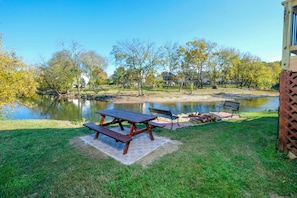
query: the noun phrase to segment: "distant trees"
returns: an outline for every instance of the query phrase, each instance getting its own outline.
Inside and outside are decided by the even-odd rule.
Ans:
[[[235,73],[235,68],[237,68],[240,63],[240,53],[238,50],[231,48],[221,48],[221,49],[217,51],[218,56],[217,63],[219,66],[219,80],[222,85],[226,87],[227,83],[233,81],[234,83]]]
[[[237,49],[222,47],[215,43],[202,39],[189,41],[182,45],[175,43],[168,42],[163,46],[157,48],[155,44],[134,39],[135,40],[118,42],[113,48],[111,53],[115,59],[115,63],[118,67],[112,77],[114,82],[119,86],[122,82],[124,87],[130,87],[136,83],[139,95],[143,94],[142,89],[143,85],[151,86],[155,86],[160,83],[156,80],[162,73],[163,81],[163,85],[170,86],[179,83],[180,90],[186,86],[192,92],[194,88],[202,88],[204,84],[211,84],[213,87],[222,86],[226,87],[227,84],[235,84],[238,88],[247,87],[262,89],[269,88],[278,82],[278,77],[281,70],[280,63],[267,63],[262,61],[258,58],[248,53],[242,53]]]
[[[75,75],[75,71],[73,67],[73,63],[71,59],[70,58],[71,56],[69,51],[64,50],[62,51],[56,52],[48,62],[45,62],[40,65],[39,66],[40,74],[39,72],[40,77],[39,80],[39,86],[43,88],[44,89],[50,89],[54,91],[56,95],[60,95],[66,92],[68,92],[71,87],[74,80]]]
[[[115,61],[116,69],[111,77],[113,83],[119,87],[137,87],[139,96],[144,95],[143,88],[145,86],[155,87],[160,86],[172,86],[179,83],[180,91],[184,86],[192,92],[194,88],[202,88],[204,84],[209,84],[215,86],[226,86],[228,84],[234,84],[240,88],[244,87],[260,89],[270,88],[278,82],[281,69],[280,62],[267,63],[260,60],[261,59],[248,53],[242,53],[237,49],[221,47],[215,43],[207,41],[203,39],[193,40],[181,45],[174,43],[168,42],[164,45],[159,47],[154,43],[134,39],[117,42],[112,48],[111,55],[113,55]],[[50,59],[38,65],[34,71],[30,69],[12,52],[7,52],[3,50],[0,42],[0,81],[1,85],[0,96],[0,105],[12,102],[19,96],[32,94],[36,86],[34,79],[39,83],[39,88],[43,90],[52,90],[57,95],[68,93],[75,85],[78,95],[86,83],[96,94],[101,90],[100,85],[105,84],[107,80],[107,74],[105,71],[108,65],[108,60],[92,50],[88,51],[82,50],[80,45],[73,41],[69,47],[62,46],[62,49],[54,53]],[[83,76],[89,80],[83,80]]]
[[[126,77],[125,79],[126,72],[124,67],[118,67],[114,72],[114,73],[111,77],[114,84],[119,87],[120,85],[123,89],[126,82]]]
[[[66,58],[70,61],[71,73],[72,74],[74,79],[74,83],[76,84],[77,91],[80,96],[80,91],[82,84],[82,76],[83,70],[81,62],[80,55],[82,53],[81,46],[80,44],[74,41],[70,44],[70,47],[66,47],[63,42],[62,45],[63,48],[62,51],[69,56]]]
[[[217,46],[218,44],[201,39],[189,41],[181,45],[169,42],[162,46],[158,47],[155,43],[134,39],[117,42],[112,48],[111,55],[113,55],[115,61],[116,69],[111,77],[113,83],[119,87],[125,88],[137,86],[139,96],[143,95],[143,85],[153,87],[165,85],[168,87],[179,83],[180,90],[184,87],[188,87],[192,92],[194,88],[202,88],[204,84],[227,86],[227,84],[234,84],[240,88],[244,87],[262,89],[269,88],[278,83],[279,77],[281,70],[280,62],[263,62],[259,58],[248,53],[243,53],[236,49]],[[2,48],[1,37],[0,38],[0,106],[14,102],[19,96],[27,96],[33,94],[38,83],[39,88],[45,90],[52,90],[57,96],[66,93],[75,86],[79,95],[82,87],[87,84],[97,94],[100,90],[100,85],[105,84],[107,80],[107,74],[105,71],[108,65],[108,60],[92,50],[86,51],[81,49],[81,46],[76,42],[72,42],[70,46],[62,45],[62,49],[54,53],[50,59],[38,65],[33,69],[28,67],[18,58],[14,52],[9,52]],[[87,77],[89,81],[83,81],[83,76]]]
[[[108,64],[107,59],[98,54],[94,51],[87,51],[89,52],[84,52],[80,53],[79,57],[80,63],[82,66],[82,73],[84,73],[89,79],[88,85],[96,92],[94,93],[98,93],[100,90],[99,86],[106,83],[107,78],[107,74],[104,70],[107,68]]]
[[[157,47],[155,43],[144,41],[137,39],[118,41],[112,48],[111,54],[113,57],[116,68],[109,81],[118,87],[125,88],[137,87],[139,96],[144,95],[143,90],[144,86],[156,87],[167,86],[167,87],[179,84],[179,89],[187,88],[191,92],[196,88],[203,88],[203,85],[208,84],[214,87],[222,86],[226,87],[227,84],[233,84],[239,88],[246,87],[250,88],[263,89],[269,88],[278,83],[279,74],[281,70],[280,62],[267,63],[260,60],[261,59],[248,53],[242,53],[237,49],[222,47],[215,43],[201,39],[189,41],[181,45],[175,43],[167,42],[165,45]],[[108,65],[107,59],[98,54],[94,51],[83,51],[78,44],[74,42],[68,48],[64,47],[53,55],[49,61],[40,64],[38,81],[41,88],[48,88],[54,91],[58,95],[66,93],[75,85],[79,95],[81,88],[86,84],[82,80],[82,76],[88,77],[88,85],[96,94],[101,90],[100,85],[105,84],[107,80],[107,74],[105,71]]]
[[[138,90],[138,95],[140,96],[144,95],[143,90],[143,84],[146,76],[160,64],[161,60],[161,54],[159,50],[154,43],[148,42],[143,42],[137,39],[122,41],[113,46],[111,54],[113,55],[115,60],[115,64],[118,66],[124,67],[129,73],[133,75],[131,80],[132,80],[137,84]]]
[[[2,47],[1,36],[0,38],[0,109],[5,105],[10,104],[18,100],[19,97],[30,96],[34,94],[36,89],[37,84],[34,79],[34,70],[27,67],[25,63],[19,58],[17,56],[14,51],[7,51]]]
[[[184,79],[182,82],[188,81],[189,88],[192,89],[193,84],[198,87],[202,88],[203,84],[208,82],[212,85],[220,84],[224,86],[229,83],[234,83],[238,87],[251,87],[260,89],[269,88],[278,82],[278,77],[281,70],[280,64],[279,62],[271,63],[266,63],[260,60],[261,59],[248,53],[240,53],[238,50],[230,48],[223,48],[214,43],[201,39],[187,42],[186,44],[180,46],[179,51],[181,63],[179,65],[178,75],[179,79]]]
[[[237,64],[231,68],[233,75],[233,79],[237,87],[242,88],[242,87],[255,88],[261,89],[264,88],[269,88],[278,83],[279,75],[281,71],[280,63],[279,62],[271,63],[267,63],[263,62],[257,57],[251,55],[251,54],[246,53],[242,55],[242,56],[237,62]]]
[[[98,86],[103,83],[107,79],[107,75],[104,71],[108,64],[106,59],[101,56],[93,51],[82,51],[78,43],[73,42],[69,48],[63,48],[61,51],[55,52],[50,60],[39,65],[39,84],[40,88],[53,90],[57,96],[66,93],[75,85],[77,89],[79,96],[81,87],[87,83],[82,81],[82,75],[88,77],[89,81],[89,85],[97,94],[98,90]]]
[[[190,72],[191,79],[192,81],[195,76],[198,81],[200,89],[201,87],[202,89],[203,83],[202,75],[207,63],[207,61],[209,58],[211,47],[212,49],[212,44],[202,39],[200,40],[196,40],[187,42],[184,46],[180,46],[180,53],[183,58],[184,62],[184,64]]]
[[[167,87],[167,89],[169,85],[173,84],[174,80],[176,80],[175,77],[177,73],[180,68],[181,62],[180,52],[179,49],[179,45],[176,43],[167,42],[164,46],[161,46],[162,60],[162,66],[164,67],[160,67],[165,71],[162,72],[163,80],[164,80]]]

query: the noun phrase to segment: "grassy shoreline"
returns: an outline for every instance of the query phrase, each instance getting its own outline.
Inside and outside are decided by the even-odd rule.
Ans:
[[[70,139],[90,133],[90,131],[81,126],[75,127],[64,122],[52,120],[0,120],[0,175],[0,193],[2,197],[118,197],[271,197],[275,195],[293,197],[297,197],[297,161],[290,160],[284,155],[276,151],[277,126],[278,118],[277,112],[258,112],[256,113],[241,113],[244,119],[212,123],[204,125],[189,127],[175,131],[164,129],[158,129],[153,132],[157,135],[165,136],[183,143],[177,151],[166,155],[150,164],[145,168],[138,164],[126,166],[109,157],[95,158],[86,155],[69,144]]]

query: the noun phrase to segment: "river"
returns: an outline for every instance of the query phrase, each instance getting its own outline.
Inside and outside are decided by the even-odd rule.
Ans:
[[[117,104],[110,102],[104,102],[85,100],[71,99],[65,100],[59,100],[48,97],[41,96],[29,101],[33,104],[30,106],[26,106],[16,103],[13,108],[11,107],[6,107],[2,117],[13,120],[32,119],[45,119],[68,120],[80,120],[84,119],[90,121],[98,121],[99,117],[96,113],[97,110],[109,109],[113,108],[129,110],[137,112],[149,114],[148,108],[151,107],[163,109],[169,109],[176,114],[194,112],[205,113],[218,111],[218,106],[224,102],[193,102],[161,103],[157,103]],[[255,112],[271,110],[277,110],[279,105],[279,97],[263,97],[261,98],[246,99],[236,100],[236,101],[240,102],[240,112]]]

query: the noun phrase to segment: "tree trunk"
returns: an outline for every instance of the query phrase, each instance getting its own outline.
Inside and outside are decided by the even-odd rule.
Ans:
[[[142,97],[144,95],[143,90],[143,84],[142,79],[140,85],[140,91]]]
[[[57,96],[61,96],[61,93],[58,91],[60,90],[54,89],[54,93],[55,92]]]
[[[138,82],[138,96],[143,96],[142,82],[140,82],[142,81]]]
[[[77,77],[77,88],[78,94],[80,97],[80,91],[81,81],[79,77]]]
[[[179,89],[179,93],[182,89],[182,88],[184,81],[181,81],[180,84]]]
[[[199,88],[203,88],[203,85],[202,80],[203,82],[202,77],[202,69],[199,73]]]

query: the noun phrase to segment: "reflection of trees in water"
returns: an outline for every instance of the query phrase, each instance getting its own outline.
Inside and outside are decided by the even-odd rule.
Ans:
[[[213,111],[217,110],[216,109],[217,103],[212,102],[208,103],[187,102],[186,102],[184,103],[174,103],[166,104],[171,111],[176,114],[185,113],[190,113],[194,112],[205,113]]]
[[[258,108],[259,108],[264,105],[268,103],[267,102],[271,99],[269,98],[256,98],[252,99],[248,99],[240,100],[241,106],[247,107]]]
[[[113,108],[108,106],[109,103],[105,102],[93,101],[86,101],[84,100],[82,101],[83,105],[83,109],[82,114],[83,118],[84,118],[88,121],[90,121],[98,123],[100,118],[100,117],[96,112],[96,111],[105,109],[109,108]]]
[[[129,104],[131,103],[122,104],[116,103],[118,104],[113,104],[113,107],[117,109],[128,110],[136,112],[144,113],[148,112],[145,110],[149,108],[145,106],[147,106],[147,103],[139,103]]]
[[[161,103],[163,104],[157,103],[150,103],[150,106],[154,107],[152,108],[166,109],[171,111],[171,112],[175,114],[186,113],[197,112],[204,113],[212,111],[215,111],[217,107],[217,103],[213,102],[207,103],[187,102],[180,102],[176,103]]]
[[[42,96],[38,97],[33,101],[36,105],[35,104],[32,108],[33,111],[39,112],[42,117],[47,117],[51,119],[66,120],[71,120],[82,119],[81,108],[81,103],[79,102],[76,104],[64,98],[54,97],[53,97]]]
[[[207,102],[199,103],[195,102],[165,103],[148,103],[124,104],[96,101],[72,99],[60,98],[53,98],[46,96],[39,96],[28,100],[32,105],[30,109],[32,113],[39,114],[40,118],[44,118],[62,120],[80,120],[84,118],[88,121],[90,121],[98,123],[101,117],[95,112],[99,110],[115,108],[149,114],[148,108],[150,107],[162,109],[167,109],[175,114],[195,112],[203,113],[207,113],[213,111],[218,111],[218,105],[224,102]],[[256,98],[248,100],[236,100],[241,103],[240,111],[247,111],[268,110],[264,108],[277,109],[278,102],[278,98],[265,97],[267,98]],[[30,112],[28,115],[30,116]]]
[[[276,110],[275,106],[277,106],[278,105],[273,103],[279,103],[276,101],[272,99],[274,98],[265,97],[267,98],[260,98],[248,99],[238,101],[242,104],[240,104],[240,110],[243,111],[259,111],[272,110]],[[272,103],[272,104],[269,103],[273,102]]]

